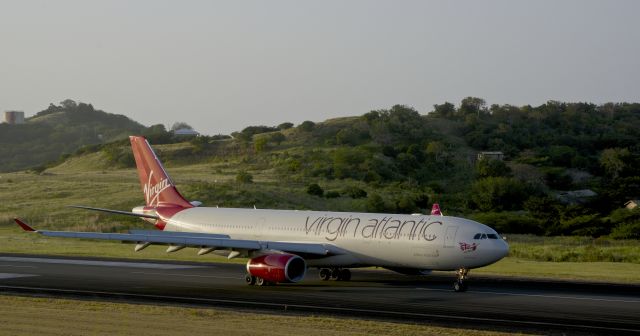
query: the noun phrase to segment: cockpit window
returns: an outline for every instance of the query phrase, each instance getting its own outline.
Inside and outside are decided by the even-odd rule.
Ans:
[[[477,240],[480,239],[499,239],[499,236],[496,234],[495,234],[478,233],[474,235],[473,239]]]

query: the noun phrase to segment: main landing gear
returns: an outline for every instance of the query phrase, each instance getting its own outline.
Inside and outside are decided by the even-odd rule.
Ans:
[[[349,269],[335,268],[321,268],[319,274],[320,279],[324,281],[332,280],[343,281],[349,281],[351,278],[351,273]]]
[[[465,281],[469,270],[465,268],[460,268],[460,269],[456,271],[457,279],[454,283],[453,286],[455,292],[463,292],[467,291],[468,286]]]
[[[248,285],[265,286],[272,285],[272,283],[268,281],[261,277],[254,276],[250,274],[246,274],[245,279],[246,284]]]

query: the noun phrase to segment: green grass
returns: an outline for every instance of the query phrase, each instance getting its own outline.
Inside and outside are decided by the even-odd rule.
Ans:
[[[637,240],[618,240],[602,237],[598,238],[570,236],[568,237],[546,237],[530,235],[508,235],[508,241],[510,248],[510,256],[522,259],[537,261],[568,262],[619,262],[640,264],[640,242]]]
[[[528,260],[512,257],[508,257],[496,263],[479,269],[475,269],[470,273],[475,274],[497,275],[502,276],[536,278],[589,281],[594,282],[609,282],[629,284],[629,283],[640,284],[640,264],[615,262],[545,262]]]
[[[0,296],[0,335],[187,335],[326,335],[329,329],[331,335],[498,335],[508,335],[512,333],[454,328],[437,327],[413,324],[311,316],[262,314],[216,309],[205,309],[72,300],[7,296]]]

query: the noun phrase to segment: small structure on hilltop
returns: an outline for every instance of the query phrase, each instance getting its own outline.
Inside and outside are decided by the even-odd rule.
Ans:
[[[9,124],[21,124],[25,123],[24,115],[24,111],[5,111],[5,122]]]
[[[477,153],[477,159],[478,161],[483,160],[488,160],[493,159],[503,161],[504,159],[504,153],[500,151],[486,151],[482,152]]]
[[[562,191],[557,194],[557,198],[562,202],[566,204],[583,204],[587,202],[591,198],[597,196],[597,193],[589,189],[580,189],[582,190],[566,191]]]
[[[173,131],[175,136],[186,136],[184,137],[191,136],[197,136],[201,135],[196,131],[192,129],[186,128],[182,128]]]
[[[635,209],[640,204],[640,200],[634,199],[633,200],[629,200],[629,201],[625,203],[625,208],[631,210]]]

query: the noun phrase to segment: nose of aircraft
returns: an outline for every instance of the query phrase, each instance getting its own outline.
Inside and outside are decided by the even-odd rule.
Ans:
[[[496,261],[497,261],[507,256],[509,252],[509,247],[506,241],[505,241],[501,239],[497,241],[496,242]]]

